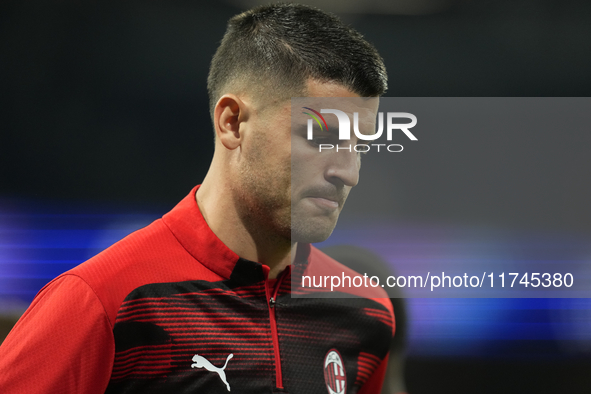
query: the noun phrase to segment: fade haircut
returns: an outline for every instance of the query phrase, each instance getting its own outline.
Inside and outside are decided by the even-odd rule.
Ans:
[[[382,95],[387,90],[387,75],[383,61],[374,46],[367,42],[360,33],[345,25],[335,16],[309,6],[282,3],[258,7],[235,16],[229,20],[226,32],[218,49],[213,57],[208,78],[208,88],[212,120],[216,103],[223,94],[230,92],[237,94],[247,92],[255,99],[261,98],[282,101],[292,97],[305,96],[307,79],[313,79],[322,82],[337,82],[362,97],[373,97]]]

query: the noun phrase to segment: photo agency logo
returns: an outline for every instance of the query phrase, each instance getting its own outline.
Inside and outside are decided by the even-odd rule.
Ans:
[[[334,150],[338,151],[345,150],[352,152],[364,153],[374,150],[378,152],[385,151],[395,153],[402,152],[404,148],[402,144],[368,143],[371,141],[375,141],[383,135],[384,131],[384,112],[379,112],[377,117],[378,121],[378,125],[377,130],[373,133],[361,133],[359,125],[359,112],[353,112],[353,130],[358,142],[364,141],[368,141],[367,143],[347,144],[342,144],[342,141],[351,141],[351,121],[349,116],[346,112],[336,109],[321,109],[318,111],[309,107],[302,107],[305,111],[303,113],[311,117],[307,122],[307,139],[311,141],[315,140],[319,141],[318,146],[320,152],[327,150]],[[391,143],[395,131],[400,131],[413,142],[418,140],[415,136],[409,129],[413,128],[417,123],[417,117],[411,113],[401,112],[386,112],[386,140]],[[338,141],[334,141],[337,135],[334,129],[330,131],[325,117],[321,114],[332,114],[336,116],[338,123]],[[314,122],[319,126],[320,131],[315,138],[314,128]],[[408,123],[398,123],[393,120],[407,119],[411,121]]]

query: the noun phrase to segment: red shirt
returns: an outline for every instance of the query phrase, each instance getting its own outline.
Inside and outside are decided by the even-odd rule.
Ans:
[[[0,348],[0,390],[3,394],[104,393],[224,393],[230,391],[257,394],[269,392],[319,394],[353,392],[372,394],[380,392],[386,368],[388,350],[394,327],[391,303],[381,289],[374,289],[376,297],[334,298],[293,298],[291,288],[292,275],[317,275],[335,271],[355,274],[310,245],[300,245],[304,253],[275,281],[268,281],[268,267],[241,258],[224,245],[208,226],[200,212],[195,199],[196,188],[170,212],[143,229],[135,232],[86,262],[54,279],[41,290]]]

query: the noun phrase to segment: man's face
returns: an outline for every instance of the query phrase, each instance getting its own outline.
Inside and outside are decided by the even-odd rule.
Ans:
[[[304,242],[320,242],[326,240],[332,232],[349,193],[352,187],[358,183],[361,163],[361,153],[355,152],[354,147],[358,142],[353,130],[354,112],[358,113],[359,130],[365,134],[374,133],[376,115],[379,102],[378,98],[366,99],[359,96],[342,87],[329,84],[316,84],[309,87],[309,97],[292,99],[291,160],[291,218],[292,240]],[[323,109],[335,109],[347,113],[351,123],[351,140],[339,140],[339,123],[335,114],[324,113],[323,117],[327,124],[324,128],[313,127],[313,138],[309,141],[307,124],[311,117],[307,114],[312,113],[303,106],[319,112]],[[327,144],[335,148],[320,151],[319,144]]]
[[[313,140],[307,140],[307,115],[303,114],[300,107],[292,112],[292,102],[287,102],[255,114],[249,126],[251,130],[250,137],[243,145],[243,161],[240,167],[241,192],[247,216],[258,225],[270,226],[275,233],[294,242],[321,242],[331,234],[351,188],[358,183],[361,154],[342,149],[319,152],[318,143],[324,143],[346,147],[357,144],[353,131],[351,141],[338,141],[338,124],[335,115],[325,115],[330,133],[315,133]],[[359,126],[362,132],[373,131],[378,100],[350,99],[359,96],[338,84],[309,81],[308,86],[308,97],[304,99],[308,106],[316,109],[335,108],[345,111],[353,123],[353,112],[360,112]]]

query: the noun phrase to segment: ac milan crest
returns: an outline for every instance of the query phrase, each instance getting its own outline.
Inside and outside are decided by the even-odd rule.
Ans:
[[[339,353],[336,349],[330,349],[325,357],[324,364],[324,374],[325,380],[329,394],[346,394],[346,375],[342,359]]]

